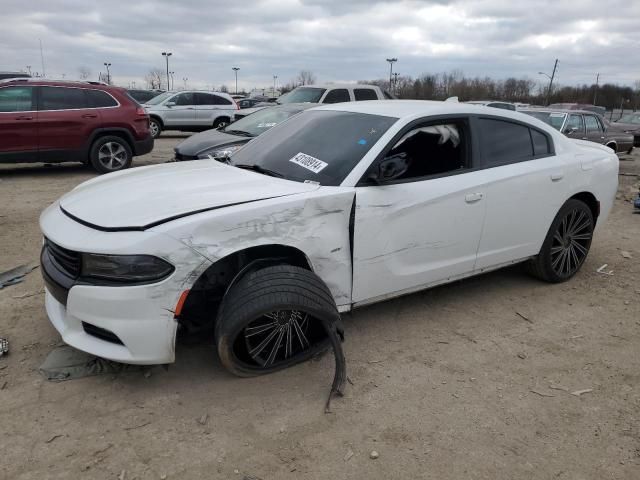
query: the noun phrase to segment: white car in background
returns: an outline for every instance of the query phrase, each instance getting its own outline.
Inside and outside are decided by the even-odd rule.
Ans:
[[[200,91],[181,91],[179,92],[166,92],[159,95],[146,102],[143,106],[150,117],[150,130],[153,137],[157,138],[163,130],[197,131],[224,127],[230,123],[235,113],[240,108],[228,93]]]
[[[100,177],[81,184],[45,210],[39,221],[45,237],[41,260],[46,286],[46,311],[67,344],[100,356],[127,363],[156,364],[173,362],[176,331],[214,326],[220,361],[233,373],[244,376],[271,372],[307,359],[326,344],[320,323],[337,321],[341,312],[524,261],[534,276],[549,282],[563,282],[578,272],[588,253],[595,227],[602,224],[611,210],[617,187],[618,160],[611,150],[595,143],[569,140],[549,125],[521,113],[453,102],[379,101],[313,107],[268,130],[235,153],[226,164],[211,159],[143,167]]]

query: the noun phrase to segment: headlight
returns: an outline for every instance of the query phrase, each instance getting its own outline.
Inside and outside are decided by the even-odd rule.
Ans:
[[[238,145],[231,145],[220,148],[204,151],[197,156],[202,159],[211,158],[218,160],[224,160],[229,158],[238,150],[244,146],[242,144]]]
[[[91,278],[103,280],[110,282],[127,283],[144,283],[161,280],[169,275],[174,271],[174,267],[164,260],[154,256],[146,255],[118,255],[86,254],[82,254],[81,276]]]

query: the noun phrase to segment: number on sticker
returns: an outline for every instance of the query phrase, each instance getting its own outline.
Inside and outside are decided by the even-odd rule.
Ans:
[[[306,154],[300,152],[292,158],[289,161],[309,170],[316,174],[323,170],[328,164],[316,158]]]

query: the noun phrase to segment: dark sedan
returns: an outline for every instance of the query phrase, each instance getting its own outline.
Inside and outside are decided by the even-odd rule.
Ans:
[[[569,138],[592,141],[609,147],[617,153],[630,152],[633,147],[633,136],[614,124],[610,123],[602,117],[594,112],[569,109],[552,109],[533,109],[521,110],[521,112],[535,117],[554,127]]]
[[[629,134],[634,136],[634,147],[640,147],[640,112],[635,112],[622,115],[618,120],[612,123],[613,125]]]
[[[225,160],[253,138],[261,134],[292,116],[315,105],[311,104],[288,104],[286,105],[270,107],[256,112],[235,122],[220,130],[214,129],[195,134],[179,144],[174,148],[176,161],[193,160],[211,158],[219,160]]]

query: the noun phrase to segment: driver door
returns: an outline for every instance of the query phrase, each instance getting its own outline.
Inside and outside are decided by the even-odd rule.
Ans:
[[[365,181],[356,187],[354,231],[353,280],[352,301],[355,305],[369,303],[455,279],[473,271],[484,222],[486,203],[485,199],[486,171],[477,169],[473,157],[468,119],[462,118],[444,122],[449,125],[454,124],[460,133],[457,146],[450,140],[440,144],[434,133],[410,135],[416,127],[407,129],[392,141],[383,158],[403,158],[411,164],[408,169],[400,178],[378,184]],[[402,144],[397,143],[408,134],[410,138]]]

